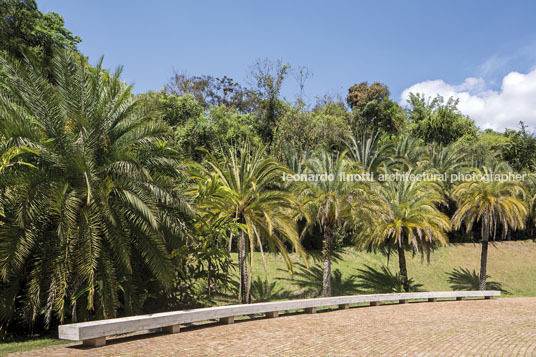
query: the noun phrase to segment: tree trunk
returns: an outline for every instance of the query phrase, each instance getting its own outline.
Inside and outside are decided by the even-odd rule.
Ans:
[[[409,282],[408,277],[406,260],[405,255],[405,251],[403,245],[399,244],[398,247],[399,266],[400,274],[403,286],[405,292],[409,292]]]
[[[210,259],[209,257],[208,266],[207,286],[208,292],[208,297],[210,300],[211,296],[211,264]]]
[[[328,297],[331,296],[331,260],[333,249],[333,228],[327,225],[324,229],[323,254],[323,273],[322,292],[322,296]]]
[[[486,290],[487,268],[487,264],[488,246],[489,242],[487,237],[485,237],[482,241],[481,259],[480,280],[479,286],[479,290]]]
[[[240,298],[242,304],[250,304],[250,297],[248,291],[249,279],[248,275],[247,260],[247,253],[245,233],[242,230],[239,235],[238,246],[238,258],[240,281]]]

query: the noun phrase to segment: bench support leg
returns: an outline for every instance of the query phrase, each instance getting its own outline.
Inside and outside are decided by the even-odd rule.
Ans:
[[[267,312],[266,314],[266,317],[271,318],[275,318],[279,317],[279,311],[275,311],[271,312]]]
[[[93,339],[83,340],[83,345],[93,347],[100,347],[106,345],[106,337],[99,337]]]
[[[401,299],[400,301],[399,299],[399,304],[408,304],[408,300],[406,299]]]
[[[489,300],[493,300],[495,298],[492,296],[485,296],[485,299]]]
[[[233,324],[234,322],[234,316],[230,316],[232,317],[227,317],[221,318],[219,319],[220,323],[227,324]]]
[[[370,304],[370,306],[379,306],[380,304],[380,302],[378,301],[371,301]]]
[[[340,304],[338,307],[340,310],[345,309],[349,309],[349,304]]]
[[[428,298],[428,302],[437,302],[437,298]]]
[[[457,302],[458,301],[462,301],[465,300],[465,297],[456,297]]]
[[[171,326],[166,326],[162,328],[162,332],[167,333],[173,334],[176,333],[180,332],[180,325],[173,325]]]
[[[308,314],[312,314],[316,313],[316,307],[312,307],[310,308],[305,308],[305,312]]]

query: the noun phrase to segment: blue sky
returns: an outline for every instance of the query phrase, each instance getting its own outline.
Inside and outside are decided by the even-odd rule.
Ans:
[[[281,59],[294,66],[307,66],[315,75],[306,83],[305,92],[310,101],[326,93],[345,95],[349,86],[362,81],[381,81],[390,87],[393,98],[400,101],[405,89],[424,83],[428,85],[413,87],[431,95],[433,91],[449,93],[444,84],[453,91],[483,98],[493,92],[502,95],[503,80],[511,71],[529,75],[536,64],[536,2],[526,1],[381,1],[215,1],[71,1],[37,0],[42,12],[55,11],[62,15],[69,29],[84,40],[78,48],[94,63],[103,54],[106,67],[124,66],[123,80],[135,84],[135,91],[159,90],[169,79],[175,70],[192,75],[210,74],[218,76],[227,75],[240,82],[244,82],[249,69],[257,58]],[[283,93],[289,100],[299,91],[293,78],[289,77]],[[493,120],[491,125],[508,126],[516,121]],[[478,85],[465,85],[468,78],[478,79]],[[474,108],[464,110],[473,116]],[[478,123],[486,126],[476,113]],[[521,117],[532,114],[532,108]]]

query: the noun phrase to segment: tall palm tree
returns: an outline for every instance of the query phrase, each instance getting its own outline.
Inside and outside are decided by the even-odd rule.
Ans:
[[[442,202],[442,196],[439,191],[439,187],[436,182],[401,180],[385,181],[379,191],[388,206],[386,218],[371,231],[369,236],[364,239],[363,244],[370,247],[387,246],[390,250],[394,247],[398,253],[400,274],[404,288],[407,293],[410,289],[405,252],[407,245],[415,251],[425,252],[428,259],[430,251],[435,245],[443,245],[447,243],[447,233],[450,229],[450,222],[447,216],[440,212],[436,206]],[[410,169],[409,174],[415,172]]]
[[[112,74],[102,69],[102,61],[93,69],[78,55],[65,51],[56,53],[52,62],[54,85],[29,60],[19,61],[0,59],[5,72],[0,81],[8,93],[0,97],[0,135],[6,139],[8,147],[28,151],[20,157],[34,167],[16,165],[4,169],[0,179],[0,188],[7,202],[4,223],[0,228],[0,281],[11,286],[20,285],[25,294],[23,301],[27,320],[34,321],[43,310],[45,322],[49,323],[54,315],[61,321],[69,314],[74,321],[81,314],[87,318],[91,315],[106,318],[114,316],[121,301],[120,294],[128,289],[135,275],[134,268],[141,268],[165,288],[170,288],[174,280],[174,269],[170,257],[171,250],[179,246],[186,227],[186,221],[192,214],[190,207],[175,188],[180,166],[175,152],[167,148],[164,140],[169,132],[165,124],[151,119],[153,112],[131,93],[131,89],[120,80],[120,70]],[[136,296],[124,296],[124,302]]]
[[[306,255],[300,244],[296,221],[297,215],[297,202],[291,193],[280,190],[283,174],[288,173],[286,169],[271,158],[265,156],[265,148],[250,149],[249,145],[239,148],[233,148],[220,159],[207,152],[206,163],[210,169],[204,169],[204,180],[217,180],[222,186],[225,193],[211,198],[211,209],[217,217],[230,217],[239,228],[238,239],[238,259],[240,279],[240,298],[242,303],[250,303],[252,256],[256,246],[262,251],[262,242],[267,242],[271,248],[276,248],[282,253],[288,268],[292,271],[292,266],[285,242],[290,243],[302,257],[306,261]],[[198,178],[203,179],[203,175]]]
[[[470,233],[475,222],[481,222],[481,237],[482,241],[480,279],[480,290],[486,290],[488,245],[490,237],[495,238],[498,227],[502,227],[502,234],[505,238],[509,230],[523,229],[528,213],[528,208],[524,201],[525,191],[524,187],[520,181],[478,180],[472,180],[459,183],[453,190],[453,196],[457,202],[458,207],[452,218],[453,229],[459,230],[463,222]],[[509,169],[504,163],[494,168],[485,167],[473,170],[475,175],[491,175],[508,171]]]
[[[340,179],[340,174],[352,174],[357,172],[353,163],[345,158],[346,151],[336,157],[323,150],[320,155],[311,159],[306,172],[313,175],[331,174],[333,179],[308,181],[301,185],[297,185],[296,189],[300,191],[299,196],[311,218],[319,225],[323,234],[323,247],[322,251],[323,269],[322,296],[331,296],[331,264],[334,247],[334,231],[342,225],[367,227],[372,224],[375,216],[379,215],[382,208],[382,202],[370,189],[367,182],[344,181]]]

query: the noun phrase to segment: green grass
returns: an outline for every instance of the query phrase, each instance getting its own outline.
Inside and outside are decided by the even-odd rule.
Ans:
[[[515,241],[513,242],[495,242],[490,244],[488,259],[488,267],[489,281],[500,282],[510,297],[525,296],[536,296],[536,241]],[[480,244],[465,243],[463,244],[452,244],[436,249],[431,255],[430,264],[422,260],[420,255],[413,256],[409,252],[407,256],[409,277],[414,279],[416,283],[423,284],[423,289],[427,291],[445,291],[452,290],[448,281],[448,274],[457,268],[465,268],[479,272],[480,260]],[[369,253],[350,248],[344,248],[341,253],[341,259],[334,263],[332,269],[339,269],[342,275],[342,280],[348,279],[366,264],[375,267],[379,267],[387,264],[387,258],[379,253]],[[298,286],[292,279],[281,256],[277,254],[266,253],[268,278],[269,282],[276,281],[277,287],[284,290],[291,296],[299,296],[304,290]],[[261,254],[256,252],[253,259],[253,276],[264,279],[264,272]],[[398,256],[392,253],[388,267],[394,272],[398,272]],[[292,262],[297,263],[302,262],[297,255],[292,255]],[[344,291],[344,294],[359,293],[356,291]],[[314,260],[310,259],[311,265],[315,264]]]
[[[4,342],[0,343],[0,356],[6,355],[10,353],[32,350],[37,349],[41,349],[49,346],[70,343],[71,341],[60,340],[51,338],[34,338],[36,339],[20,340],[22,341]]]

